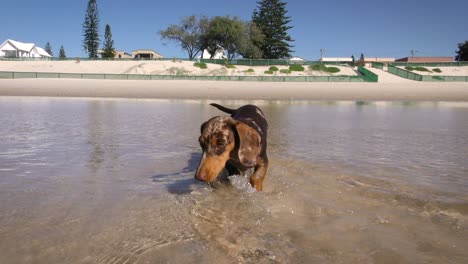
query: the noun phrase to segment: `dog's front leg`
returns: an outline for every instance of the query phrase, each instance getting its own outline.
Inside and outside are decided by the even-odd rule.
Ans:
[[[254,172],[250,178],[250,184],[258,191],[262,191],[262,187],[264,178],[265,178],[268,167],[268,159],[266,156],[262,159],[259,159],[259,160],[256,167]]]

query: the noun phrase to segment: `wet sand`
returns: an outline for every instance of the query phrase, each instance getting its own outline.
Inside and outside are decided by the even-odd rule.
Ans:
[[[465,158],[467,152],[468,110],[467,106],[445,103],[422,103],[286,102],[260,101],[256,102],[264,111],[270,124],[268,148],[271,166],[262,193],[253,192],[244,176],[232,176],[229,184],[216,183],[211,186],[195,181],[193,175],[201,154],[197,141],[200,123],[213,116],[222,114],[204,101],[9,97],[0,97],[1,136],[0,148],[0,256],[12,263],[466,263],[468,242],[468,165]],[[246,103],[242,101],[217,101],[231,107]]]
[[[392,76],[382,75],[388,80],[377,83],[319,83],[243,82],[233,81],[229,82],[215,81],[137,81],[61,79],[20,79],[10,80],[0,79],[0,95],[7,96],[43,96],[66,97],[96,97],[119,98],[148,98],[171,99],[224,99],[263,100],[342,100],[399,101],[468,101],[468,83],[427,83],[411,81]]]

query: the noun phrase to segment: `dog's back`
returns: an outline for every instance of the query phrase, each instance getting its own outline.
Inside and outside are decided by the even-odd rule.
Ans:
[[[266,148],[266,142],[268,126],[264,113],[261,109],[254,105],[246,105],[242,106],[237,109],[233,109],[227,108],[218,104],[212,103],[211,105],[215,107],[224,112],[231,114],[231,117],[234,119],[242,122],[254,129],[258,132],[263,140],[262,143],[262,152],[264,152]]]

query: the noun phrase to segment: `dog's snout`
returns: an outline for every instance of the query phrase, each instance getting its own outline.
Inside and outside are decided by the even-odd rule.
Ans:
[[[204,172],[197,172],[195,175],[195,179],[199,180],[200,181],[206,181],[207,179],[207,174]]]

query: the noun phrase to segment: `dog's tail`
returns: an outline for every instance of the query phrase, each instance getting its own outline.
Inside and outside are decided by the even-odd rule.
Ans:
[[[220,105],[215,103],[213,103],[209,104],[217,108],[222,111],[230,114],[233,114],[238,110],[234,109],[227,108],[225,107]]]

